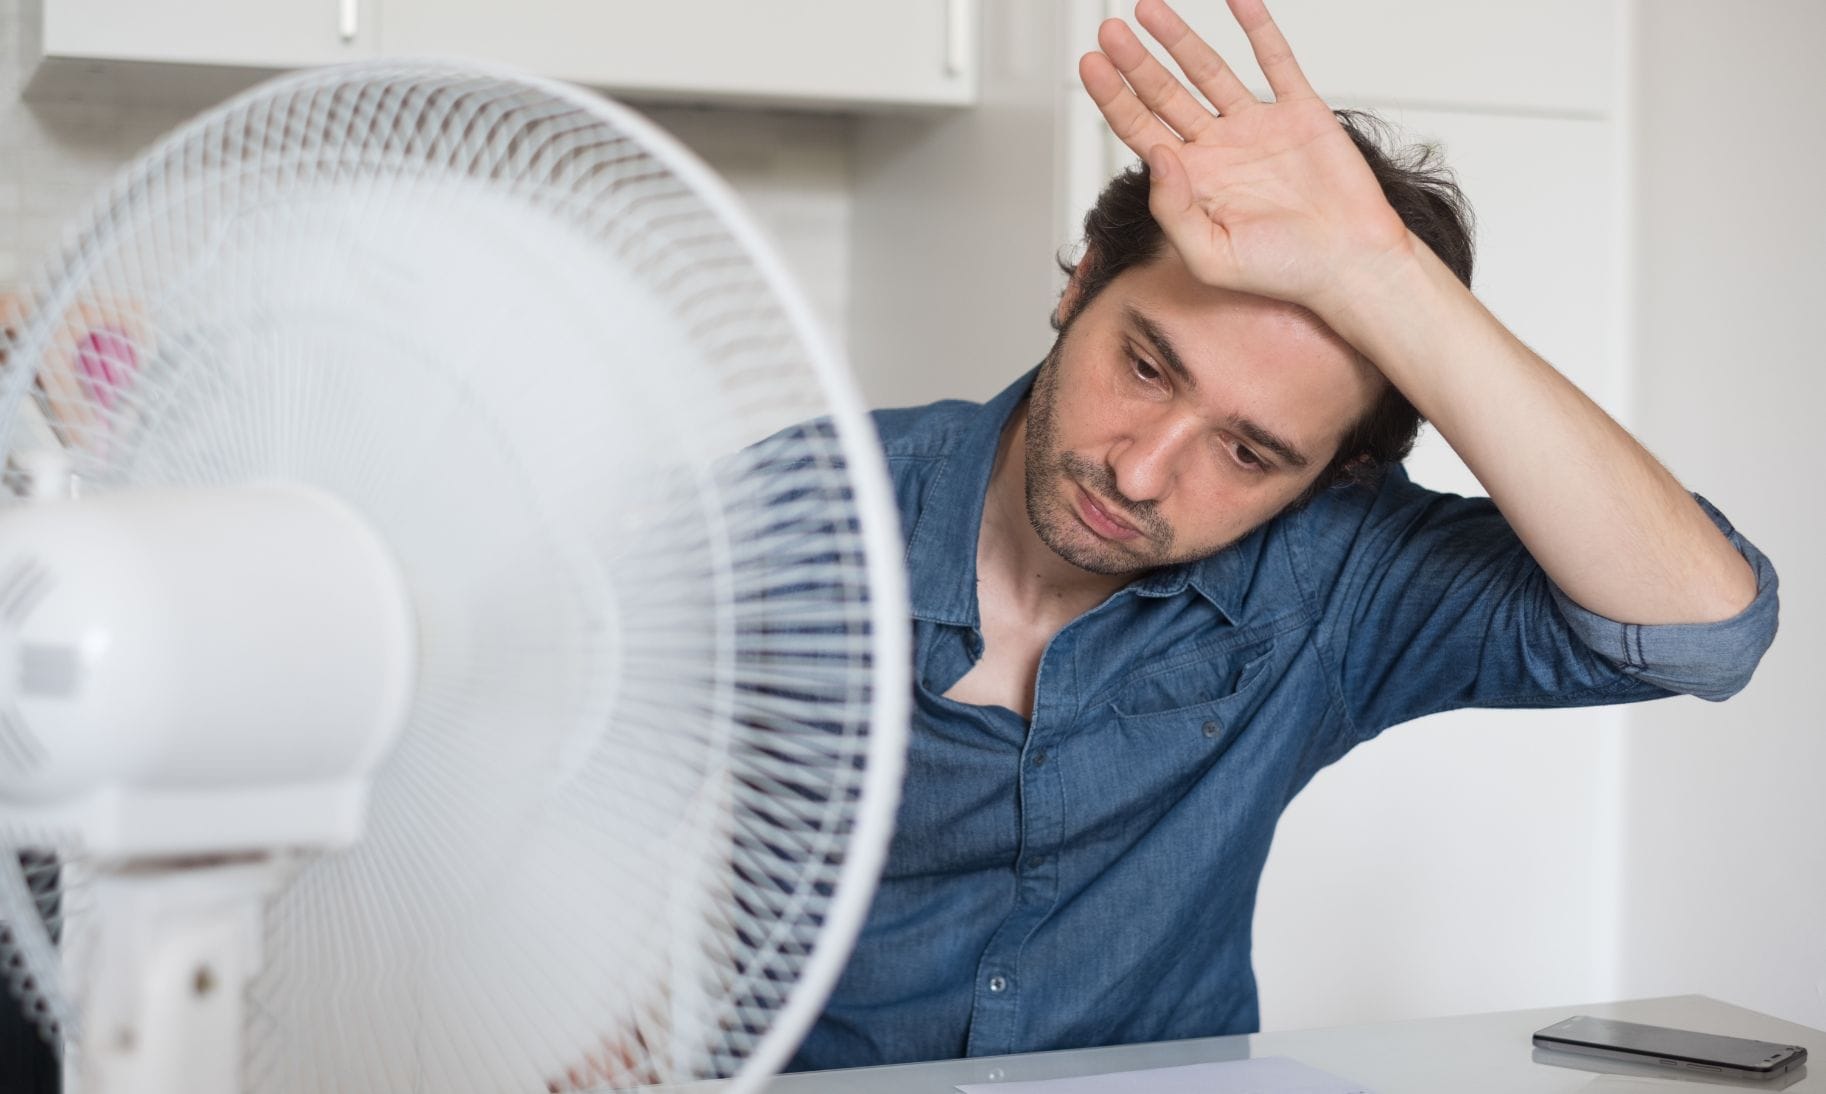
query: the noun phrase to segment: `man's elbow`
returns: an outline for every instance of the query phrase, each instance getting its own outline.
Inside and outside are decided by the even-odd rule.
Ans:
[[[1763,657],[1774,641],[1779,621],[1779,582],[1765,559],[1759,559],[1751,574],[1751,594],[1732,606],[1734,610],[1712,622],[1641,629],[1636,642],[1640,659],[1635,671],[1638,676],[1661,687],[1716,702],[1730,698],[1747,687]]]
[[[1705,623],[1722,623],[1741,615],[1756,601],[1759,590],[1758,576],[1749,560],[1733,549],[1723,574],[1708,585],[1710,595],[1697,621]]]

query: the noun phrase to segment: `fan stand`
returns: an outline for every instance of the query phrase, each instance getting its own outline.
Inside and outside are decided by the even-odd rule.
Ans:
[[[64,1089],[71,1094],[233,1094],[240,1093],[245,986],[262,965],[263,907],[289,873],[289,862],[268,856],[134,864],[95,877],[93,893],[99,915],[90,951],[73,953],[70,958],[94,970],[82,1017],[86,1046],[81,1060],[65,1060]]]

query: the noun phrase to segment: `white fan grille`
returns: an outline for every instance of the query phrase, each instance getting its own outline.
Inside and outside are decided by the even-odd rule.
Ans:
[[[626,111],[559,86],[451,65],[361,65],[276,80],[181,130],[129,171],[28,294],[0,408],[9,452],[50,438],[69,451],[83,494],[157,486],[299,481],[332,491],[364,515],[397,557],[413,598],[421,645],[411,724],[378,776],[363,844],[308,863],[268,910],[267,967],[250,992],[249,1090],[522,1090],[758,1073],[779,1064],[827,989],[866,904],[895,801],[905,688],[904,620],[886,483],[854,395],[807,334],[803,310],[722,190],[685,155]],[[43,915],[28,914],[25,874],[0,870],[22,994],[50,1023],[71,1021],[66,974],[50,961],[53,933],[75,952],[85,931],[81,850],[49,833],[12,840],[35,857]],[[47,853],[64,863],[59,887],[42,885]]]

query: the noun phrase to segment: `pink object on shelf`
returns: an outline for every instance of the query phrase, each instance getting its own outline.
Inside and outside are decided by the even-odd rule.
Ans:
[[[77,371],[86,393],[104,409],[112,409],[120,392],[125,386],[137,366],[137,353],[133,344],[122,332],[102,326],[88,332],[78,344],[76,352]]]

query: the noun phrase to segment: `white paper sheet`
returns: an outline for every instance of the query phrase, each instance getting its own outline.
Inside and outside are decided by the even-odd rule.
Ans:
[[[1368,1088],[1284,1057],[1268,1057],[1058,1079],[958,1085],[956,1089],[964,1094],[1373,1094]]]

